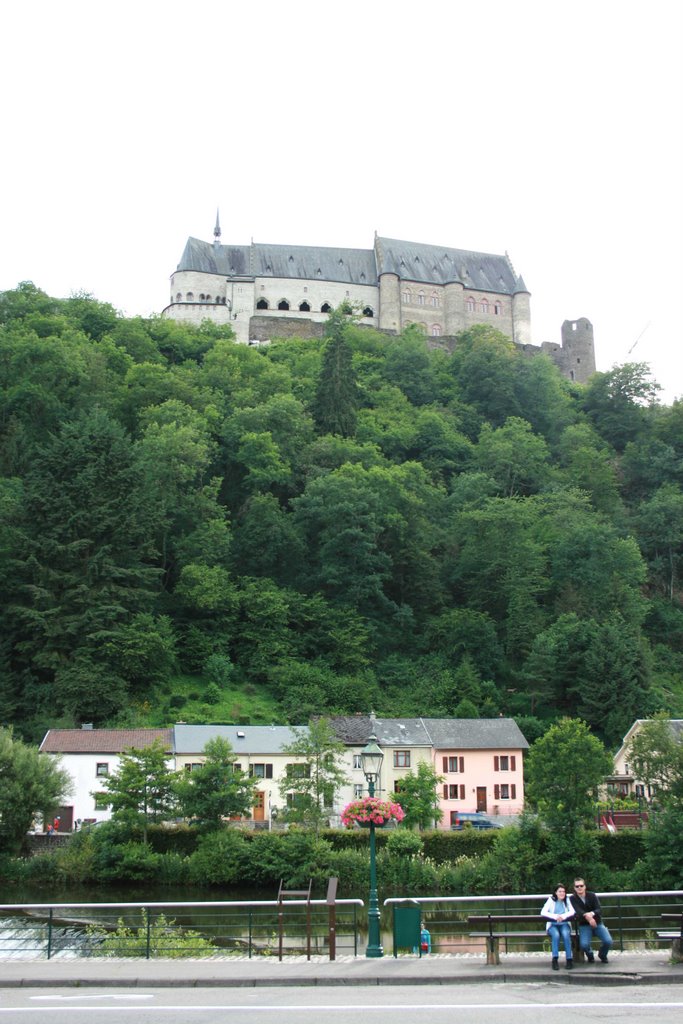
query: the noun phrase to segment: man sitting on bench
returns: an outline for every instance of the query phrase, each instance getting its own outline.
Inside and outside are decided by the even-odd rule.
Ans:
[[[576,912],[579,932],[579,944],[589,963],[594,962],[594,954],[591,948],[591,942],[594,936],[601,944],[598,953],[599,960],[603,963],[608,963],[608,954],[613,945],[613,941],[609,931],[602,922],[600,902],[597,893],[587,890],[584,878],[578,878],[574,880],[573,894],[569,897]]]

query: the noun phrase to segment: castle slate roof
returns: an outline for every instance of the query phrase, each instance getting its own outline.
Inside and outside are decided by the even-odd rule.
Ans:
[[[466,719],[406,718],[390,719],[374,718],[364,715],[334,717],[330,719],[332,729],[342,742],[348,745],[365,745],[370,737],[373,725],[380,746],[404,747],[426,746],[438,749],[527,749],[529,745],[515,721],[508,718]]]
[[[216,244],[189,237],[177,271],[194,271],[229,277],[265,277],[313,281],[317,280],[376,286],[382,274],[392,273],[404,280],[427,285],[441,285],[459,281],[468,289],[510,295],[526,290],[522,278],[517,276],[507,255],[499,255],[387,238],[377,236],[374,249],[362,249],[265,244],[257,243],[239,246]]]
[[[379,237],[377,247],[379,262],[377,269],[378,276],[387,272],[398,274],[402,279],[427,284],[445,284],[460,280],[466,288],[512,295],[517,290],[517,279],[508,257],[504,255],[497,255]]]
[[[297,735],[293,728],[286,726],[195,725],[183,724],[175,724],[175,754],[200,754],[210,739],[221,738],[228,740],[235,754],[278,754],[297,739]],[[307,732],[307,727],[299,727]]]
[[[162,729],[53,729],[48,731],[41,744],[40,751],[47,753],[105,753],[118,754],[130,749],[145,749],[159,741],[167,751],[173,750],[173,730],[169,728]]]

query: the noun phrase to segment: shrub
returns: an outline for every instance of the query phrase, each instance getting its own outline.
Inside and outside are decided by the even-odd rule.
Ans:
[[[188,873],[191,883],[202,885],[229,885],[239,882],[245,882],[245,875],[250,858],[249,845],[243,832],[237,829],[227,828],[220,831],[205,834],[199,839],[196,850],[189,859]]]
[[[177,958],[186,957],[203,957],[210,956],[217,952],[217,948],[210,942],[195,931],[184,929],[176,925],[173,919],[167,920],[163,913],[153,920],[148,928],[148,913],[144,908],[141,912],[142,926],[134,930],[124,923],[123,919],[119,919],[117,928],[112,934],[96,926],[88,926],[87,933],[91,942],[91,955],[101,957],[146,957],[148,952],[151,957]]]

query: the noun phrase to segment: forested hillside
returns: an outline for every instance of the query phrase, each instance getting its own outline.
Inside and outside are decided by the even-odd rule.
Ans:
[[[199,330],[160,319],[122,319],[110,306],[83,295],[57,301],[25,283],[0,295],[0,585],[1,589],[0,722],[35,740],[50,726],[168,724],[179,718],[211,721],[226,683],[266,697],[283,722],[303,723],[311,712],[441,716],[514,715],[531,741],[559,714],[580,715],[608,745],[616,745],[635,718],[662,709],[683,718],[683,616],[679,578],[683,553],[683,401],[663,408],[644,364],[629,364],[598,375],[585,387],[564,381],[546,357],[527,358],[490,327],[463,333],[453,354],[431,350],[412,328],[396,339],[359,327],[341,310],[330,316],[327,340],[287,340],[257,349],[232,342],[229,329],[207,324]],[[190,677],[204,704],[189,716],[176,694],[177,680]]]

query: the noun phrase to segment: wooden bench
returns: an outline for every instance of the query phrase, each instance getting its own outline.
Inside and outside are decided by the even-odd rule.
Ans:
[[[497,926],[510,924],[529,923],[539,924],[539,915],[508,915],[491,914],[483,916],[468,916],[468,924],[472,926],[482,925],[486,926],[485,930],[474,930],[469,933],[470,937],[487,938],[487,964],[495,965],[500,963],[500,957],[499,944],[501,939],[518,939],[545,938],[547,933],[545,929],[510,930],[505,927],[500,928]]]
[[[681,913],[662,913],[661,917],[663,921],[675,921],[679,922],[679,930],[657,930],[657,938],[664,941],[671,941],[672,945],[672,954],[671,958],[673,962],[679,963],[683,962],[683,912]]]

